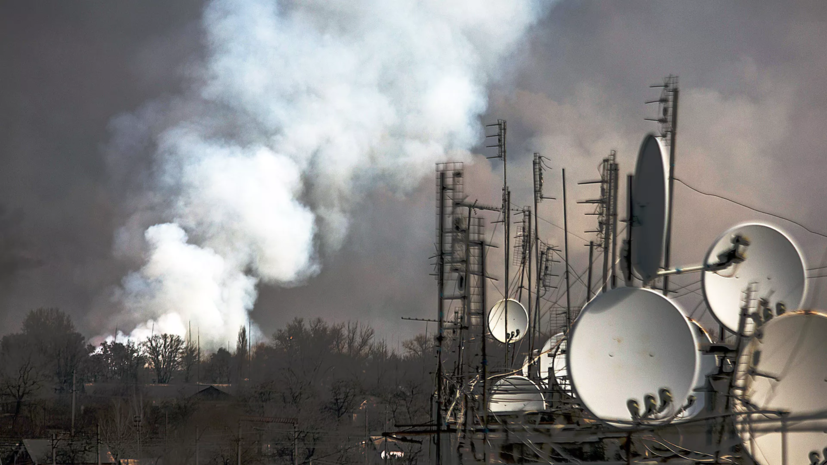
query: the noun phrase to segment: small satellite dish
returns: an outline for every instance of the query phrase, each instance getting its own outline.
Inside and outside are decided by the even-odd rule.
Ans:
[[[570,379],[575,395],[592,414],[608,424],[621,428],[632,428],[637,421],[651,425],[668,423],[681,409],[683,400],[688,397],[694,385],[698,362],[697,341],[687,319],[670,300],[651,290],[627,287],[615,289],[597,296],[586,305],[572,327],[568,339],[567,364]]]
[[[766,299],[769,309],[776,309],[782,304],[780,308],[795,309],[799,308],[804,299],[806,291],[805,267],[803,259],[796,246],[783,232],[771,226],[755,223],[737,225],[723,233],[710,248],[704,259],[704,265],[711,265],[720,261],[720,255],[732,249],[734,241],[748,241],[743,261],[718,271],[704,271],[701,278],[704,298],[714,317],[717,321],[733,332],[738,330],[742,303],[745,289],[754,282],[755,298]]]
[[[489,400],[489,411],[493,413],[507,413],[537,411],[541,411],[545,409],[545,401],[540,387],[529,379],[523,376],[510,376],[501,379],[494,384],[490,393]]]
[[[555,373],[552,375],[556,378],[558,374],[559,365],[555,357],[558,353],[557,349],[560,344],[564,343],[565,337],[563,333],[558,333],[547,340],[541,351],[539,367],[540,371],[540,377],[543,383],[547,386],[549,385],[549,371],[553,369]],[[563,364],[563,370],[565,370],[565,363]],[[565,371],[562,373],[562,375],[566,375]]]
[[[692,391],[683,404],[686,408],[677,415],[674,421],[681,422],[689,420],[695,417],[703,411],[708,404],[708,398],[712,393],[708,391],[712,388],[708,383],[708,376],[715,374],[718,370],[718,356],[700,352],[700,344],[699,347],[699,362]],[[704,328],[697,321],[689,319],[690,323],[698,343],[712,343],[711,338]]]
[[[567,340],[563,339],[554,351],[553,362],[553,369],[556,383],[565,393],[571,396],[574,396],[567,368]]]
[[[488,317],[488,330],[495,339],[503,343],[507,342],[511,343],[519,341],[527,334],[528,326],[528,314],[525,308],[517,301],[513,299],[501,300],[490,310]]]
[[[638,155],[633,183],[633,216],[631,225],[632,229],[632,264],[643,280],[648,281],[656,277],[660,266],[666,238],[666,222],[668,206],[668,164],[667,151],[659,138],[651,133],[644,138]]]
[[[740,359],[746,361],[739,369],[745,402],[736,402],[735,409],[743,414],[735,416],[737,428],[746,449],[757,463],[765,465],[778,465],[798,463],[812,463],[807,457],[812,451],[821,452],[827,445],[824,432],[827,428],[827,418],[823,415],[827,408],[827,338],[827,316],[812,312],[793,312],[774,318],[763,326],[747,347]],[[783,422],[781,416],[769,412],[785,412]],[[786,449],[786,457],[781,456]]]

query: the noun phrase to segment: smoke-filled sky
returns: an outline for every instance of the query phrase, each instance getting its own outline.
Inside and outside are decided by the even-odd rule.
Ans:
[[[466,192],[486,203],[498,203],[502,163],[485,159],[482,124],[507,119],[513,203],[530,203],[531,153],[540,151],[554,169],[546,173],[546,193],[560,198],[560,168],[566,168],[569,188],[572,266],[580,271],[587,264],[583,239],[595,220],[573,201],[596,196],[596,190],[575,183],[596,177],[598,160],[617,149],[622,176],[631,171],[641,139],[656,126],[642,119],[656,110],[643,104],[659,94],[648,87],[671,73],[681,76],[677,176],[691,185],[791,217],[818,231],[827,232],[823,180],[827,97],[820,78],[827,66],[827,7],[803,2],[786,4],[657,2],[510,2],[486,6],[473,2],[358,1],[336,2],[215,1],[2,4],[0,11],[0,303],[5,331],[15,331],[27,309],[46,306],[68,310],[86,336],[143,335],[154,329],[181,333],[190,321],[211,344],[224,344],[250,316],[260,338],[297,316],[369,321],[392,346],[425,328],[399,317],[433,318],[436,288],[429,259],[434,253],[434,162],[448,159],[467,162]],[[697,263],[722,230],[739,221],[771,219],[677,186],[673,263]],[[822,266],[827,241],[794,225],[773,219],[798,241],[811,267]],[[562,226],[560,200],[543,202],[540,216]],[[541,220],[541,236],[562,245],[562,231]],[[827,306],[816,279],[810,281],[811,306]],[[690,311],[699,300],[691,293],[678,301]],[[675,281],[685,285],[698,278],[684,275]],[[585,293],[580,287],[572,293],[581,304]]]

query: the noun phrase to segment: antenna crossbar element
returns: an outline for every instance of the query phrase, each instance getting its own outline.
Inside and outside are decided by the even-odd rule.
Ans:
[[[598,229],[586,231],[588,233],[597,233],[597,240],[594,245],[603,249],[604,253],[603,266],[603,280],[602,291],[607,291],[609,287],[608,279],[611,275],[611,286],[615,287],[616,281],[614,266],[616,253],[617,215],[617,190],[619,166],[616,160],[616,153],[613,149],[608,156],[601,162],[601,179],[581,182],[577,184],[583,185],[600,184],[600,197],[596,199],[589,199],[576,202],[582,204],[594,205],[594,211],[585,215],[598,217]]]

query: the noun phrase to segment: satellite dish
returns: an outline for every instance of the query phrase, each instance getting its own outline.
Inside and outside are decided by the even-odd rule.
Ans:
[[[827,381],[827,318],[822,314],[810,312],[794,312],[771,320],[763,326],[744,351],[745,366],[739,366],[740,382],[746,402],[737,402],[734,407],[741,413],[762,412],[736,416],[736,426],[746,449],[757,463],[771,465],[810,463],[807,455],[814,451],[820,454],[827,444],[824,432],[827,428]],[[778,415],[766,412],[788,412],[783,423]],[[781,456],[786,449],[786,457]]]
[[[713,354],[699,353],[699,362],[692,391],[683,405],[687,407],[675,417],[675,422],[681,422],[689,420],[700,414],[707,407],[709,397],[712,393],[708,391],[712,388],[708,383],[707,377],[718,372],[718,357]],[[697,321],[689,319],[690,325],[695,335],[696,340],[699,344],[698,350],[701,351],[700,344],[705,343],[712,343],[711,338],[704,328]]]
[[[632,264],[645,282],[655,278],[661,263],[666,237],[666,222],[668,206],[668,164],[667,151],[659,138],[650,133],[643,140],[638,156],[633,183],[633,191],[632,252]]]
[[[694,385],[698,362],[697,342],[689,322],[672,302],[651,290],[627,287],[615,289],[597,296],[586,305],[572,327],[568,339],[567,364],[570,380],[576,396],[593,415],[611,425],[621,428],[631,428],[642,416],[641,423],[652,424],[667,424],[679,411]]]
[[[554,371],[554,376],[556,379],[559,366],[555,358],[558,346],[566,339],[563,333],[558,333],[547,340],[541,351],[539,367],[540,371],[540,378],[545,385],[549,386],[549,371],[553,369]]]
[[[523,376],[510,376],[501,379],[494,384],[490,393],[489,400],[489,411],[493,413],[506,413],[536,411],[541,411],[545,409],[545,401],[541,389],[533,382],[529,379]]]
[[[710,248],[704,260],[704,265],[711,265],[719,261],[719,255],[731,250],[734,240],[747,239],[749,243],[745,250],[745,257],[743,261],[718,271],[703,271],[702,276],[702,287],[705,300],[716,320],[731,331],[736,332],[738,328],[744,291],[750,283],[755,283],[756,299],[766,299],[768,307],[778,313],[777,308],[797,309],[802,305],[806,291],[805,266],[802,257],[794,243],[780,230],[764,224],[752,223],[735,226],[723,233]]]
[[[553,369],[556,383],[565,393],[571,396],[574,396],[567,368],[567,340],[563,339],[554,351],[553,362]]]
[[[507,342],[511,343],[519,341],[527,334],[528,326],[528,314],[525,308],[517,301],[513,299],[501,300],[490,310],[488,317],[488,329],[492,336],[500,342]]]

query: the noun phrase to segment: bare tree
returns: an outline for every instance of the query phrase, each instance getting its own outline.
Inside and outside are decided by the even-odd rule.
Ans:
[[[23,335],[6,335],[2,341],[2,356],[0,360],[0,394],[14,401],[15,406],[12,424],[14,430],[24,402],[35,395],[42,385],[43,377],[39,366],[35,363],[33,354]]]
[[[339,379],[331,383],[329,390],[329,401],[324,405],[324,410],[328,411],[335,415],[337,421],[354,409],[356,401],[356,396],[358,392],[358,384],[351,380]]]
[[[181,363],[181,357],[184,345],[184,341],[180,336],[167,334],[149,336],[144,343],[146,354],[156,374],[157,383],[161,384],[165,384],[169,382],[173,374],[179,367]]]

